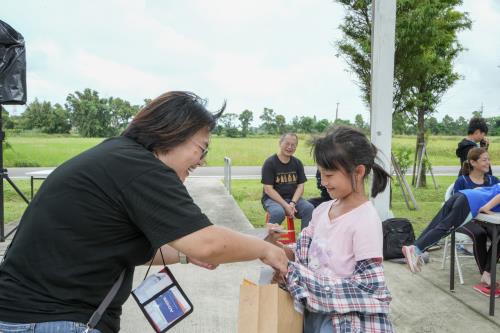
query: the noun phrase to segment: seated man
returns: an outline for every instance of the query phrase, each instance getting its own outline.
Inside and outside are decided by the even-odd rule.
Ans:
[[[263,195],[262,200],[263,207],[270,215],[269,223],[281,224],[286,216],[296,216],[301,219],[301,229],[305,228],[309,223],[314,208],[312,204],[302,198],[304,190],[304,184],[307,180],[302,162],[293,156],[296,150],[298,142],[298,138],[296,134],[288,133],[281,136],[279,143],[280,150],[265,161],[262,170]]]

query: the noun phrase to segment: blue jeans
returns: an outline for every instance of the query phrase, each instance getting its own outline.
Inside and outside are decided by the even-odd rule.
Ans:
[[[332,315],[325,314],[319,313],[313,313],[306,310],[304,313],[304,328],[303,333],[328,333],[333,332]]]
[[[264,206],[270,216],[268,223],[281,224],[285,217],[285,210],[279,203],[269,198],[264,201]],[[297,211],[296,216],[301,219],[301,230],[308,226],[312,216],[312,212],[314,208],[312,204],[305,200],[301,198],[297,202],[295,207]],[[285,200],[288,202],[291,200]]]
[[[73,322],[69,321],[59,321],[36,323],[28,323],[24,324],[20,323],[13,323],[0,321],[0,332],[3,333],[82,333],[86,330],[86,325],[82,323]],[[94,329],[88,332],[95,333],[102,333],[98,330]]]

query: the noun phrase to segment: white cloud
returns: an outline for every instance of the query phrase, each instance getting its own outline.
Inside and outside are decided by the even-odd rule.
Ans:
[[[202,15],[214,22],[226,24],[236,22],[242,24],[263,19],[271,19],[275,20],[280,18],[293,16],[300,12],[302,7],[309,6],[308,1],[276,0],[261,0],[245,1],[223,0],[198,0],[193,2],[193,7]]]
[[[142,71],[128,65],[115,62],[81,50],[76,56],[75,61],[75,75],[85,79],[86,83],[91,87],[106,94],[117,96],[123,96],[127,99],[131,93],[137,98],[152,96],[152,94],[159,93],[167,89],[170,83],[167,78]]]

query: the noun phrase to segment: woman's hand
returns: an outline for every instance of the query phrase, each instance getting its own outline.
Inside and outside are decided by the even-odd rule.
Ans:
[[[482,212],[488,214],[494,214],[496,213],[491,210],[494,208],[498,205],[500,205],[500,194],[498,194],[494,197],[487,203],[479,209],[479,212]]]
[[[491,207],[488,207],[488,205],[485,205],[479,209],[480,214],[481,213],[490,214],[495,214],[492,210],[491,212]]]
[[[191,257],[188,257],[188,262],[198,266],[209,270],[213,270],[217,268],[219,266],[216,264],[211,264],[200,261]]]
[[[288,259],[286,255],[284,250],[276,246],[269,244],[265,252],[264,251],[264,256],[260,257],[260,260],[264,263],[272,267],[284,276],[287,272],[288,268]]]

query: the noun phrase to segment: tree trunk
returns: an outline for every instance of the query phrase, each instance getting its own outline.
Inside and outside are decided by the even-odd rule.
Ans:
[[[420,170],[420,176],[416,178],[418,178],[418,184],[415,179],[411,182],[416,185],[416,187],[426,187],[426,165],[424,161],[421,162],[421,159],[424,159],[423,153],[423,149],[425,141],[425,129],[424,122],[425,108],[419,108],[417,112],[418,112],[417,117],[417,147],[416,151],[417,161],[417,169],[420,164],[422,166]]]

